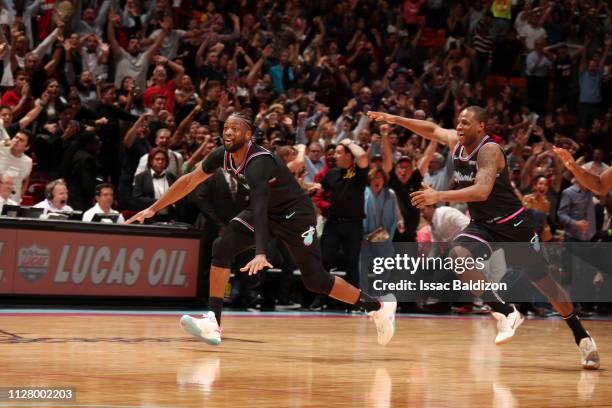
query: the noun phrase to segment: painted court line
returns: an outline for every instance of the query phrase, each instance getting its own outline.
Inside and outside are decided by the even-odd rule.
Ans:
[[[177,317],[184,314],[201,315],[203,310],[161,310],[157,311],[145,310],[106,310],[84,309],[0,309],[0,317],[53,315],[60,317],[99,316],[139,316],[162,317]],[[225,311],[223,315],[240,318],[285,318],[289,317],[296,318],[365,318],[366,314],[350,314],[338,312],[283,311],[273,312]],[[490,320],[491,318],[488,314],[482,315],[423,314],[419,313],[398,313],[397,317],[401,319],[411,318],[416,319],[468,320]],[[582,320],[612,322],[612,317],[600,316],[581,317]],[[529,320],[560,320],[561,316],[541,317],[530,316]]]
[[[9,407],[76,407],[99,408],[134,408],[138,407],[143,408],[171,408],[167,407],[148,405],[106,405],[108,404],[101,405],[81,404],[77,404],[55,403],[46,402],[44,403],[9,403],[11,404],[4,403],[0,403],[0,407],[6,406]]]

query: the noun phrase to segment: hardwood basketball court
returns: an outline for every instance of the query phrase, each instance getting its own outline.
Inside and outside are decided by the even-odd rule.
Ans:
[[[398,319],[396,336],[386,348],[377,345],[374,325],[364,317],[324,314],[228,314],[224,316],[224,340],[221,346],[215,347],[196,341],[183,332],[179,326],[180,313],[66,311],[0,310],[0,387],[70,387],[76,391],[76,402],[0,402],[0,406],[197,407],[444,407],[612,407],[612,378],[610,368],[612,321],[587,321],[585,325],[597,341],[602,359],[602,370],[586,371],[580,368],[580,356],[569,329],[559,319],[527,320],[511,343],[497,348],[493,343],[495,332],[494,322],[488,318],[461,318],[450,316],[403,316]]]

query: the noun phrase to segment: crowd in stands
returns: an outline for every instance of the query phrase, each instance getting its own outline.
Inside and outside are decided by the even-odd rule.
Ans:
[[[119,222],[154,203],[181,175],[191,171],[219,144],[225,119],[234,111],[248,112],[255,121],[254,141],[282,157],[317,207],[325,268],[345,271],[348,281],[357,284],[367,279],[357,262],[393,250],[392,242],[450,240],[447,218],[465,216],[465,205],[429,209],[423,214],[410,204],[410,193],[420,189],[422,181],[438,190],[453,188],[453,169],[450,151],[406,130],[370,121],[365,113],[371,110],[431,121],[453,129],[457,115],[467,106],[478,105],[487,110],[486,132],[504,148],[516,193],[536,219],[542,241],[609,241],[612,228],[612,193],[599,197],[574,182],[551,147],[565,147],[593,174],[609,168],[612,143],[612,13],[606,0],[404,0],[279,1],[275,0],[2,0],[0,16],[0,204],[34,205],[49,211],[83,211],[87,221],[96,213],[121,212]],[[234,215],[248,204],[248,192],[220,170],[189,197],[156,215],[152,222],[184,222],[201,228],[208,246]],[[236,274],[237,303],[291,304],[293,264],[282,244],[271,243],[271,258],[280,271],[280,288],[270,301],[262,281]],[[602,285],[611,278],[597,270],[592,285]],[[321,307],[321,299],[313,299],[313,308]]]

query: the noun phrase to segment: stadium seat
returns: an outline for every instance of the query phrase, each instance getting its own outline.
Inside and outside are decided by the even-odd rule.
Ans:
[[[29,195],[23,195],[22,198],[21,205],[26,206],[32,206],[36,203],[33,196]]]
[[[121,213],[124,218],[126,221],[134,215],[136,214],[136,212],[131,210],[122,210]]]

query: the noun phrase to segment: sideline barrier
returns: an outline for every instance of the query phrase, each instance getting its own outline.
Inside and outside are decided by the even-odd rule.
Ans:
[[[200,246],[200,231],[181,227],[124,225],[8,218],[0,218],[0,294],[7,295],[11,294],[128,297],[193,297],[197,296]]]

